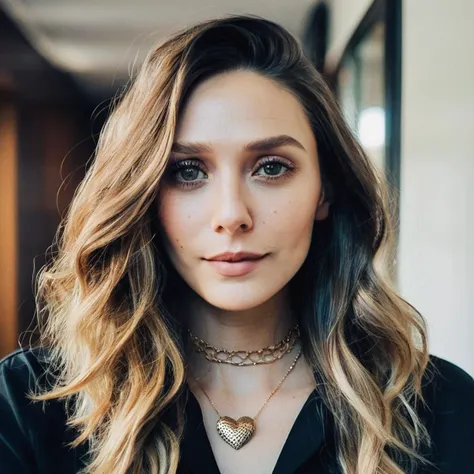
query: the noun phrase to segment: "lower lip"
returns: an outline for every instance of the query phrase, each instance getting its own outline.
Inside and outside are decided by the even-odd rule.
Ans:
[[[265,257],[265,256],[255,260],[244,260],[235,262],[223,261],[207,260],[214,268],[220,275],[228,277],[234,277],[243,276],[248,274],[254,270]]]

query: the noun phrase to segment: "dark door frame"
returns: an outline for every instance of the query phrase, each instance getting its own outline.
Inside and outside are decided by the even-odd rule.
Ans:
[[[401,157],[401,129],[402,59],[402,0],[375,0],[370,7],[349,40],[334,71],[327,73],[337,96],[338,92],[338,77],[344,61],[356,48],[374,25],[378,22],[383,22],[385,26],[385,61],[384,65],[385,81],[386,138],[385,149],[387,175],[390,182],[397,190],[396,202],[398,210],[398,195],[400,191]]]

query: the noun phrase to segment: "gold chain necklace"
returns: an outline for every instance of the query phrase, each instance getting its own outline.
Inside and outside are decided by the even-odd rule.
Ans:
[[[197,353],[203,353],[207,360],[212,362],[223,363],[238,366],[246,366],[272,363],[280,359],[286,354],[291,352],[300,335],[299,326],[291,328],[286,337],[278,343],[262,349],[249,351],[238,350],[232,351],[215,347],[198,338],[189,330],[191,341]]]
[[[219,418],[216,425],[217,431],[221,438],[234,449],[238,450],[250,441],[256,430],[256,420],[269,401],[281,387],[284,382],[296,365],[302,353],[302,349],[300,348],[293,362],[284,376],[270,394],[265,401],[254,417],[245,416],[241,417],[237,420],[227,416],[222,416],[217,409],[212,400],[205,390],[201,387],[197,378],[195,380],[199,388],[207,398]]]

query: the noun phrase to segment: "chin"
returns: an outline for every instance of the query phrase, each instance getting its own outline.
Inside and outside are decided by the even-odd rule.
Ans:
[[[255,308],[265,303],[278,293],[279,288],[277,288],[273,291],[261,292],[249,290],[239,289],[239,291],[233,291],[229,288],[225,290],[206,292],[200,295],[205,301],[211,305],[224,311],[235,311],[233,312],[246,311]]]
[[[209,301],[210,304],[215,307],[222,311],[233,312],[242,312],[250,310],[257,307],[266,301],[258,301],[257,303],[249,302],[246,304],[241,303],[243,302],[238,302],[230,300],[225,301],[221,299],[221,300],[213,302]]]

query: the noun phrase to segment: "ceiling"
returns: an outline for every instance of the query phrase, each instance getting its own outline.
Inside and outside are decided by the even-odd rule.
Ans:
[[[130,77],[130,72],[139,65],[150,48],[161,39],[177,30],[206,19],[231,14],[255,14],[279,22],[297,36],[303,32],[308,14],[316,0],[140,0],[0,0],[0,5],[18,25],[30,42],[49,62],[72,75],[89,94],[100,96],[112,92]]]

